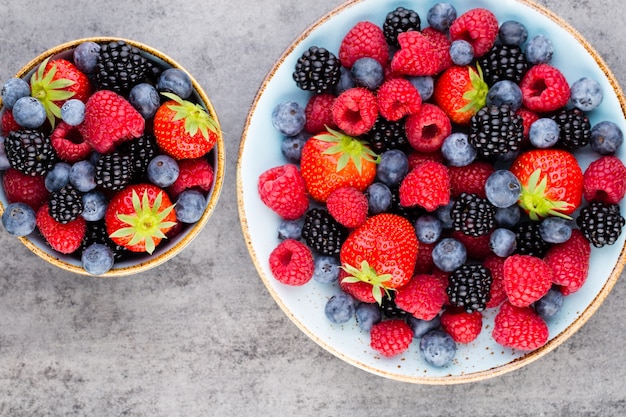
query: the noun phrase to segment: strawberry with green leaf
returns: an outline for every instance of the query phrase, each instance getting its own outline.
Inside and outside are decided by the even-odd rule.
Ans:
[[[433,98],[436,104],[446,113],[453,123],[461,125],[467,125],[473,115],[485,106],[487,95],[489,88],[483,77],[482,71],[480,67],[474,68],[470,66],[453,66],[444,71],[438,78],[435,84],[433,94]]]

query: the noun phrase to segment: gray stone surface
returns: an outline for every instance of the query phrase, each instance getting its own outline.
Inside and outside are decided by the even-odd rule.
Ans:
[[[74,0],[4,0],[0,8],[0,79],[5,80],[38,53],[65,41],[95,35],[114,35],[138,40],[165,52],[186,67],[206,89],[218,113],[225,135],[227,165],[225,184],[217,210],[204,231],[176,259],[149,272],[122,279],[93,279],[72,275],[46,264],[5,233],[0,233],[2,252],[0,275],[0,416],[409,416],[479,415],[484,416],[609,416],[626,414],[626,400],[623,383],[626,373],[626,351],[624,345],[626,289],[623,275],[597,313],[572,337],[548,355],[518,371],[477,383],[449,386],[421,386],[380,378],[340,361],[305,336],[279,309],[258,277],[241,236],[235,188],[236,162],[240,137],[249,107],[270,66],[303,29],[342,2],[335,0],[304,2],[283,0],[183,1],[150,0],[85,2]],[[623,89],[626,85],[626,33],[622,3],[616,0],[578,1],[540,1],[580,31],[611,67]]]

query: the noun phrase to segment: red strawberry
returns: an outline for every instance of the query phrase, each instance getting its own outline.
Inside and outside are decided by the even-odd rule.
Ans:
[[[547,342],[549,335],[549,331],[546,323],[531,307],[516,307],[505,301],[501,306],[499,311],[494,320],[494,327],[492,332],[492,336],[497,343],[505,347],[522,350],[533,350],[542,346]]]
[[[457,343],[468,344],[477,338],[482,329],[482,313],[478,311],[469,313],[461,309],[450,308],[445,310],[441,315],[441,326]]]
[[[341,187],[333,191],[329,196],[327,200],[327,209],[331,216],[341,224],[348,228],[355,228],[362,225],[366,220],[368,212],[368,200],[364,193],[353,187]]]
[[[107,207],[105,214],[105,222],[108,234],[115,243],[135,252],[147,252],[151,255],[167,232],[175,226],[177,221],[174,206],[165,192],[160,188],[150,184],[135,184],[127,187],[113,195]]]
[[[339,48],[339,58],[343,67],[350,69],[355,61],[361,58],[366,57],[372,58],[378,61],[383,68],[386,67],[389,57],[388,46],[381,28],[372,22],[366,21],[360,21],[351,28],[343,39]]]
[[[370,346],[382,355],[386,357],[392,357],[402,353],[407,350],[413,339],[414,334],[408,324],[402,320],[398,319],[392,319],[383,321],[373,325],[370,331]]]
[[[69,254],[74,252],[80,247],[86,231],[87,226],[85,219],[81,216],[65,224],[58,222],[49,214],[48,204],[44,204],[37,210],[36,219],[37,226],[41,234],[49,245],[56,251],[65,254]]]
[[[447,281],[433,275],[425,274],[418,274],[411,279],[407,284],[397,289],[395,300],[396,307],[408,312],[418,319],[427,320],[431,320],[437,316],[448,299],[446,292]]]
[[[172,198],[176,198],[184,189],[196,188],[205,192],[209,191],[213,185],[214,169],[206,158],[195,158],[193,159],[186,159],[178,161],[179,170],[179,174],[175,182],[167,189],[168,193]]]
[[[303,148],[300,165],[302,174],[309,194],[313,199],[320,201],[326,201],[331,192],[342,186],[351,186],[363,192],[374,180],[376,175],[376,155],[365,142],[337,131],[329,129],[328,133],[319,134],[307,140]]]
[[[285,165],[271,168],[260,175],[258,182],[258,192],[260,197],[264,204],[283,218],[289,220],[294,220],[302,216],[308,208],[309,201],[304,181],[300,172],[296,166],[292,164]]]
[[[306,132],[313,134],[317,134],[325,131],[327,126],[333,129],[337,127],[332,118],[332,106],[336,97],[329,93],[324,93],[312,96],[307,103],[305,110],[306,121],[304,128]]]
[[[609,204],[618,204],[622,199],[626,193],[626,167],[619,158],[611,155],[602,156],[590,164],[583,174],[583,194],[585,199],[590,202],[597,201]]]
[[[570,96],[570,88],[567,80],[560,70],[547,64],[538,64],[530,68],[523,77],[519,85],[522,92],[523,102],[524,107],[532,111],[543,113],[554,111],[564,106],[568,103]]]
[[[417,31],[408,31],[399,34],[397,39],[400,45],[400,49],[393,56],[390,67],[393,73],[401,74],[411,76],[425,76],[434,75],[440,71],[442,66],[441,61],[441,55],[437,45],[421,32]]]
[[[448,204],[450,200],[450,182],[448,170],[444,164],[433,161],[424,161],[408,173],[402,181],[399,189],[400,197],[400,205],[404,207],[410,207],[419,206],[431,212],[441,206]]]
[[[24,174],[13,168],[9,168],[4,172],[3,179],[3,188],[9,203],[18,202],[22,202],[28,205],[36,211],[49,199],[49,192],[45,186],[45,176],[32,176]]]
[[[374,93],[367,89],[362,87],[354,87],[343,92],[335,99],[332,109],[332,119],[339,129],[352,136],[359,136],[369,131],[374,125],[378,116],[378,107]]]
[[[162,93],[168,100],[159,107],[154,117],[154,134],[158,145],[161,150],[176,159],[190,159],[202,157],[212,150],[218,138],[219,125],[200,104],[195,104],[170,93]]]
[[[572,229],[572,235],[569,240],[563,243],[552,245],[544,258],[545,263],[552,269],[552,282],[560,287],[561,291],[564,295],[568,295],[579,290],[585,282],[587,278],[589,270],[590,252],[590,244],[578,229]]]
[[[109,90],[101,90],[94,93],[88,100],[86,105],[84,122],[78,128],[84,140],[94,149],[100,153],[108,153],[117,145],[128,140],[139,137],[144,133],[145,121],[139,112],[123,97]]]
[[[466,40],[472,45],[475,57],[480,57],[488,52],[494,45],[498,34],[499,24],[495,15],[490,11],[484,8],[476,8],[467,11],[454,20],[450,26],[449,30],[451,40]]]
[[[550,215],[568,218],[582,202],[583,182],[583,174],[575,157],[569,151],[554,149],[537,149],[525,152],[518,156],[511,165],[510,170],[518,179],[522,186],[522,192],[519,201],[520,206],[527,212],[533,221]]]
[[[15,130],[19,130],[21,127],[15,120],[10,109],[5,109],[0,120],[0,133],[6,137],[10,132]]]
[[[280,243],[270,254],[269,261],[270,269],[274,277],[280,282],[287,285],[296,286],[302,286],[313,278],[314,264],[313,256],[310,249],[302,242],[292,239],[286,239]]]
[[[479,195],[482,198],[486,198],[485,190],[484,187],[488,177],[495,171],[493,164],[482,161],[477,161],[465,166],[460,167],[450,166],[448,168],[450,179],[451,195],[453,198],[459,196],[462,192]]]
[[[372,285],[368,283],[362,281],[354,282],[350,279],[351,275],[347,272],[343,270],[340,270],[338,280],[341,289],[345,292],[350,295],[357,300],[366,303],[376,303],[377,301],[374,297],[372,290]]]
[[[423,103],[418,112],[414,113],[407,117],[405,124],[406,135],[409,142],[415,150],[428,153],[440,150],[444,140],[451,134],[452,130],[451,121],[443,111],[435,105],[428,103]]]
[[[84,140],[77,127],[72,126],[62,121],[62,122],[57,125],[50,138],[52,146],[53,146],[58,156],[63,160],[71,163],[86,159],[92,151],[91,146]]]
[[[552,285],[552,271],[549,265],[541,259],[530,255],[522,255],[517,254],[507,257],[503,265],[503,285],[509,301],[513,305],[519,307],[525,307],[530,305],[545,295],[550,289]]]
[[[381,115],[388,120],[393,121],[397,121],[408,115],[416,113],[420,110],[422,101],[418,91],[406,78],[393,78],[383,83],[379,88],[377,93],[378,107]]]
[[[398,215],[387,213],[381,213],[368,218],[365,223],[350,234],[342,246],[340,253],[341,266],[350,275],[342,280],[343,283],[354,283],[363,282],[369,284],[375,300],[380,304],[383,292],[392,289],[402,287],[411,279],[415,266],[418,244],[414,228],[410,221]]]
[[[484,259],[483,265],[490,270],[492,277],[492,284],[490,290],[490,298],[486,305],[487,308],[492,308],[498,306],[508,299],[503,285],[503,267],[505,259],[492,254]]]
[[[476,70],[471,67],[452,66],[441,74],[435,83],[433,94],[433,100],[445,113],[454,124],[465,125],[469,124],[471,117],[486,105],[486,99],[489,88],[483,78],[481,69]]]

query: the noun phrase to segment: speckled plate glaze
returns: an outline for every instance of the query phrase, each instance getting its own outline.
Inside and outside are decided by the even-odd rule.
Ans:
[[[407,352],[391,359],[379,356],[369,346],[369,335],[360,331],[354,319],[343,325],[333,325],[324,317],[324,305],[331,296],[339,291],[338,286],[317,284],[314,280],[301,287],[288,287],[276,281],[269,270],[268,259],[270,252],[278,243],[276,230],[280,219],[260,201],[257,191],[257,179],[266,169],[286,163],[280,152],[281,135],[271,125],[271,112],[276,105],[285,100],[294,100],[305,106],[309,95],[297,88],[291,77],[297,58],[312,45],[321,46],[337,53],[343,35],[358,21],[369,20],[381,26],[387,13],[399,6],[415,9],[425,22],[426,12],[436,1],[408,1],[361,0],[348,2],[327,14],[307,29],[286,50],[264,80],[253,103],[247,119],[240,146],[237,170],[237,189],[241,225],[251,257],[263,282],[276,302],[288,317],[310,338],[335,356],[359,368],[381,376],[401,381],[424,384],[454,384],[481,380],[518,369],[540,358],[564,342],[582,326],[600,306],[618,279],[625,262],[624,232],[615,245],[599,249],[593,248],[589,277],[582,289],[566,298],[562,313],[549,322],[550,340],[544,347],[529,353],[501,347],[491,337],[495,308],[486,313],[482,333],[473,343],[459,346],[454,362],[449,367],[437,368],[428,365],[421,359],[418,344],[414,341]],[[467,2],[452,0],[459,14],[473,7],[486,7],[495,13],[499,21],[518,20],[526,25],[530,35],[544,34],[553,40],[556,50],[552,64],[562,70],[570,83],[585,75],[601,82],[605,95],[601,106],[589,114],[592,125],[603,120],[612,120],[626,133],[626,100],[609,68],[593,48],[569,25],[544,7],[525,0],[482,0]],[[591,155],[583,155],[578,159],[583,169],[590,163]],[[626,150],[623,146],[618,156],[626,160]],[[626,213],[626,202],[622,202],[621,211]]]
[[[218,137],[214,149],[210,152],[209,157],[215,172],[212,189],[207,198],[207,205],[201,218],[194,225],[185,225],[183,231],[173,239],[165,240],[160,244],[152,255],[138,256],[128,260],[117,262],[112,269],[98,277],[126,276],[145,271],[161,264],[172,258],[191,242],[203,228],[215,209],[222,188],[224,173],[225,155],[223,139],[217,115],[210,100],[198,82],[178,63],[158,50],[133,40],[110,37],[94,37],[70,41],[50,49],[40,55],[27,64],[17,73],[15,77],[30,77],[42,61],[49,57],[67,58],[71,56],[72,51],[82,42],[91,41],[102,44],[118,40],[123,40],[128,44],[138,48],[146,58],[162,66],[167,67],[179,68],[187,73],[191,79],[194,88],[193,99],[202,104],[218,125]],[[42,237],[34,233],[26,237],[19,238],[31,251],[46,261],[65,270],[80,274],[89,275],[81,266],[79,258],[68,255],[63,255],[52,250]],[[8,203],[4,190],[0,186],[0,215]],[[0,111],[2,111],[2,104],[0,99]]]

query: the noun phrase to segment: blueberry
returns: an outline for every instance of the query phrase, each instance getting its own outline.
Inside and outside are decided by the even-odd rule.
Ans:
[[[407,323],[413,331],[415,338],[420,338],[430,331],[436,329],[440,327],[440,316],[436,315],[434,319],[428,320],[418,319],[412,315],[408,315],[407,319]]]
[[[339,259],[333,256],[320,255],[315,258],[314,263],[314,270],[313,279],[317,282],[323,284],[327,284],[332,283],[337,281],[339,275],[340,269],[340,264]]]
[[[178,197],[174,208],[176,213],[177,220],[183,223],[196,223],[202,216],[206,207],[206,198],[201,192],[191,189],[185,189]]]
[[[105,273],[111,269],[114,263],[114,255],[111,249],[106,245],[98,243],[93,243],[82,252],[81,259],[83,268],[89,273],[93,275],[100,275]]]
[[[409,81],[418,91],[423,102],[431,98],[434,91],[434,78],[431,76],[412,76],[407,78]]]
[[[44,182],[45,188],[50,192],[57,191],[64,187],[68,184],[71,167],[68,163],[60,162],[55,164],[53,168],[46,174]]]
[[[450,135],[443,141],[441,149],[442,155],[445,158],[449,165],[459,167],[468,165],[476,159],[477,153],[476,149],[470,144],[467,133],[455,132]]]
[[[74,63],[79,70],[86,74],[92,74],[96,72],[98,58],[100,50],[100,45],[91,41],[87,41],[80,44],[74,49],[73,56]]]
[[[497,224],[502,227],[511,228],[515,226],[520,220],[521,216],[521,212],[519,206],[516,204],[510,205],[512,206],[497,209],[495,215],[495,219]]]
[[[155,185],[162,187],[167,187],[173,184],[179,176],[180,170],[178,163],[175,159],[167,155],[157,155],[148,163],[147,172],[148,180]]]
[[[31,96],[27,96],[18,99],[13,106],[12,113],[16,123],[24,128],[35,129],[39,128],[46,120],[46,112],[42,103],[37,99]]]
[[[160,98],[157,89],[152,85],[148,83],[139,83],[131,88],[129,95],[129,101],[134,108],[146,119],[150,119],[154,116],[160,105]]]
[[[107,205],[107,200],[105,195],[101,191],[97,190],[92,190],[82,195],[83,210],[81,214],[84,219],[88,221],[98,221],[103,219],[106,211]]]
[[[343,92],[350,89],[355,87],[356,83],[354,79],[350,70],[342,66],[340,69],[340,77],[338,83],[334,86],[335,95],[338,96]]]
[[[365,332],[369,332],[374,324],[379,323],[382,319],[382,314],[380,309],[377,304],[369,303],[361,303],[356,306],[355,312],[357,323],[360,329]]]
[[[542,220],[539,229],[541,238],[547,242],[552,243],[562,243],[567,241],[571,237],[572,231],[572,224],[568,219],[557,217],[547,217]]]
[[[461,66],[469,65],[473,61],[474,57],[474,50],[472,45],[468,41],[461,39],[455,40],[450,44],[450,56],[454,64]]]
[[[9,234],[18,237],[26,236],[33,232],[36,226],[36,216],[34,210],[27,204],[20,202],[15,202],[7,205],[2,215],[1,220],[3,225]]]
[[[416,220],[415,225],[415,229],[418,241],[422,243],[431,244],[436,242],[440,239],[443,229],[441,221],[433,215],[427,214],[421,216]]]
[[[425,361],[432,366],[443,367],[451,363],[456,354],[456,344],[450,335],[440,330],[436,329],[430,331],[423,335],[420,341],[420,352]]]
[[[432,260],[436,267],[445,272],[451,272],[453,271],[465,263],[467,256],[467,252],[465,246],[459,241],[453,238],[444,238],[434,246],[432,253]]]
[[[69,174],[69,181],[78,191],[85,192],[91,191],[96,187],[95,174],[95,166],[88,160],[83,160],[77,162],[72,165]]]
[[[2,99],[3,106],[10,110],[14,105],[18,99],[29,96],[31,91],[28,83],[24,80],[20,78],[11,78],[3,84],[2,88],[0,91],[0,95]]]
[[[593,126],[591,129],[590,146],[596,152],[602,155],[613,155],[621,145],[623,141],[623,133],[619,127],[613,121],[601,121]]]
[[[521,23],[517,21],[513,20],[509,20],[502,23],[499,29],[498,33],[500,41],[505,45],[514,46],[521,46],[528,38],[528,31],[526,27]]]
[[[545,320],[547,320],[555,316],[560,312],[564,302],[564,296],[561,291],[555,288],[551,288],[548,293],[534,303],[533,306],[537,314]]]
[[[290,220],[282,219],[279,225],[278,230],[278,239],[283,240],[287,239],[291,239],[300,240],[302,236],[302,231],[304,223],[304,217],[294,220]]]
[[[277,105],[272,112],[272,124],[278,131],[287,136],[295,136],[303,130],[306,120],[304,109],[301,105],[293,101],[286,101]]]
[[[368,57],[363,57],[355,61],[351,69],[351,74],[356,84],[356,85],[364,87],[370,90],[376,90],[382,83],[384,79],[384,70],[381,64],[375,59]]]
[[[374,182],[367,188],[365,194],[368,200],[368,204],[370,213],[375,214],[381,213],[387,211],[391,205],[392,201],[392,195],[391,191],[388,186],[380,182]]]
[[[528,40],[525,49],[526,57],[529,63],[534,64],[547,63],[551,61],[554,52],[554,48],[551,40],[543,35],[536,35]]]
[[[487,198],[495,207],[502,208],[509,207],[517,202],[521,194],[521,185],[517,177],[511,172],[505,169],[499,169],[490,174],[485,183],[485,193]]]
[[[351,319],[355,314],[355,300],[349,295],[345,293],[338,293],[340,294],[333,295],[327,302],[325,306],[325,314],[329,321],[335,324],[340,324],[345,323]]]
[[[430,26],[434,27],[433,28],[442,32],[447,32],[451,24],[457,17],[457,12],[455,8],[450,3],[438,3],[431,7],[427,13],[427,20]]]
[[[168,68],[161,73],[157,81],[156,89],[160,92],[167,92],[172,93],[183,99],[189,98],[193,92],[193,86],[190,78],[187,73],[177,68]]]
[[[512,81],[508,80],[502,80],[495,83],[489,88],[486,100],[487,105],[499,106],[506,105],[514,111],[517,111],[522,105],[522,93],[520,87]]]
[[[560,133],[559,125],[551,118],[544,117],[538,119],[531,124],[529,131],[529,140],[534,147],[541,148],[549,148],[555,146],[558,141]]]
[[[451,229],[453,226],[453,220],[451,216],[451,212],[455,202],[452,198],[449,203],[443,206],[439,206],[435,211],[435,215],[441,222],[443,229]]]
[[[6,138],[4,136],[0,135],[0,171],[8,170],[7,169],[11,166],[7,156],[4,144]]]
[[[380,160],[376,172],[376,178],[380,181],[389,186],[392,186],[400,183],[407,174],[409,169],[408,157],[405,153],[397,149],[392,149],[382,153],[380,156]]]
[[[77,99],[71,99],[62,104],[61,111],[61,117],[64,122],[72,126],[76,126],[80,124],[84,121],[85,113],[85,104],[81,101]]]
[[[513,254],[516,248],[516,234],[512,231],[508,229],[504,228],[496,228],[490,235],[489,245],[492,252],[499,257],[507,257]]]
[[[601,103],[603,99],[603,93],[601,85],[596,80],[586,77],[582,77],[573,83],[570,88],[570,98],[573,105],[583,111],[590,111],[598,107]]]
[[[293,136],[285,136],[281,144],[281,152],[288,162],[296,164],[300,162],[302,152],[302,148],[303,148],[309,137],[302,132],[298,134]]]

